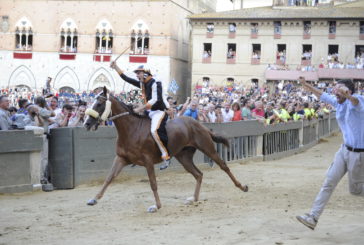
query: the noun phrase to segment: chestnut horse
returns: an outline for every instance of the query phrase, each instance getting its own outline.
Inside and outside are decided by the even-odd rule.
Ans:
[[[88,201],[87,205],[95,205],[100,198],[102,198],[107,187],[126,165],[135,164],[146,168],[156,204],[149,207],[147,212],[155,212],[162,207],[157,190],[157,184],[153,165],[162,162],[160,151],[151,134],[150,130],[151,126],[149,117],[139,115],[133,112],[132,107],[125,104],[114,97],[108,94],[106,87],[102,90],[91,107],[86,112],[88,117],[84,125],[87,130],[96,130],[99,124],[106,119],[113,120],[118,134],[116,145],[116,156],[109,174],[106,179],[101,189],[94,198]],[[173,156],[181,163],[185,170],[193,175],[197,182],[195,188],[194,196],[187,199],[187,202],[191,203],[198,200],[203,174],[195,165],[193,161],[193,155],[197,149],[204,153],[220,166],[221,169],[226,172],[236,186],[244,192],[248,191],[248,186],[243,186],[237,181],[224,161],[220,158],[215,149],[213,141],[219,143],[223,143],[226,147],[230,147],[228,141],[225,137],[218,136],[197,121],[189,117],[179,117],[167,122],[166,126],[168,137],[168,150],[171,156]]]

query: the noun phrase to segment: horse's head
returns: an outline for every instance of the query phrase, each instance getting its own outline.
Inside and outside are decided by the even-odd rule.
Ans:
[[[111,112],[111,103],[108,99],[107,89],[108,88],[104,87],[102,92],[101,92],[97,95],[95,100],[92,106],[86,110],[85,114],[87,115],[87,118],[84,124],[84,126],[87,130],[94,129],[92,130],[97,130],[98,126],[104,121],[106,121]]]

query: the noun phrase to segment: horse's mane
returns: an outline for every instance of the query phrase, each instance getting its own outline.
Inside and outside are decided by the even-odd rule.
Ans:
[[[131,104],[127,104],[122,101],[118,98],[114,96],[111,96],[117,101],[118,101],[121,106],[128,111],[130,115],[140,118],[146,118],[150,119],[149,118],[148,116],[143,114],[144,115],[141,115],[137,113],[135,113],[133,109],[133,105]]]

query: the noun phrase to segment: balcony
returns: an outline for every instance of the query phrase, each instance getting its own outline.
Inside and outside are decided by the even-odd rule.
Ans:
[[[229,32],[228,38],[233,39],[236,37],[236,32]]]
[[[63,52],[59,53],[59,59],[62,60],[75,60],[76,58],[76,53],[70,52],[68,53],[64,52],[62,53]]]
[[[93,60],[97,62],[110,62],[111,60],[111,58],[112,54],[108,53],[107,54],[105,53],[95,53],[93,56]]]
[[[206,34],[206,38],[213,38],[214,36],[214,32],[207,32]]]
[[[236,62],[236,58],[234,57],[232,58],[227,58],[227,59],[226,63],[229,64],[235,64]]]
[[[304,66],[310,66],[311,64],[311,59],[302,59],[301,61],[301,65]]]
[[[251,39],[257,39],[258,37],[258,33],[256,32],[251,32],[251,36],[250,34]]]
[[[303,39],[310,39],[311,37],[311,33],[308,33],[304,32],[303,35]]]
[[[274,39],[281,39],[281,33],[274,33]]]
[[[335,69],[321,68],[316,71],[308,71],[286,70],[265,70],[265,79],[270,80],[297,80],[301,76],[305,77],[306,80],[315,81],[319,79],[362,79],[364,76],[364,70],[358,69]]]
[[[148,55],[146,54],[129,54],[129,62],[132,63],[147,63],[148,57]]]
[[[202,63],[211,63],[211,56],[203,58],[202,59]]]
[[[13,54],[13,58],[16,59],[32,59],[32,51],[26,51],[18,50],[14,50]]]
[[[329,33],[328,35],[328,39],[335,39],[336,38],[336,34],[334,33]]]
[[[311,81],[317,81],[318,79],[318,77],[317,72],[311,71],[306,71],[288,70],[266,70],[265,73],[265,79],[268,80],[298,80],[300,76],[301,76],[305,77],[306,80]]]
[[[251,65],[259,65],[260,63],[260,58],[251,58]]]

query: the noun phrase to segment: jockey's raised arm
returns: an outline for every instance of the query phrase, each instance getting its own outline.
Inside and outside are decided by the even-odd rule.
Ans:
[[[111,68],[115,69],[115,70],[123,80],[131,84],[136,87],[141,88],[141,83],[137,80],[129,77],[125,75],[123,70],[118,67],[115,61],[113,61],[110,66]]]

